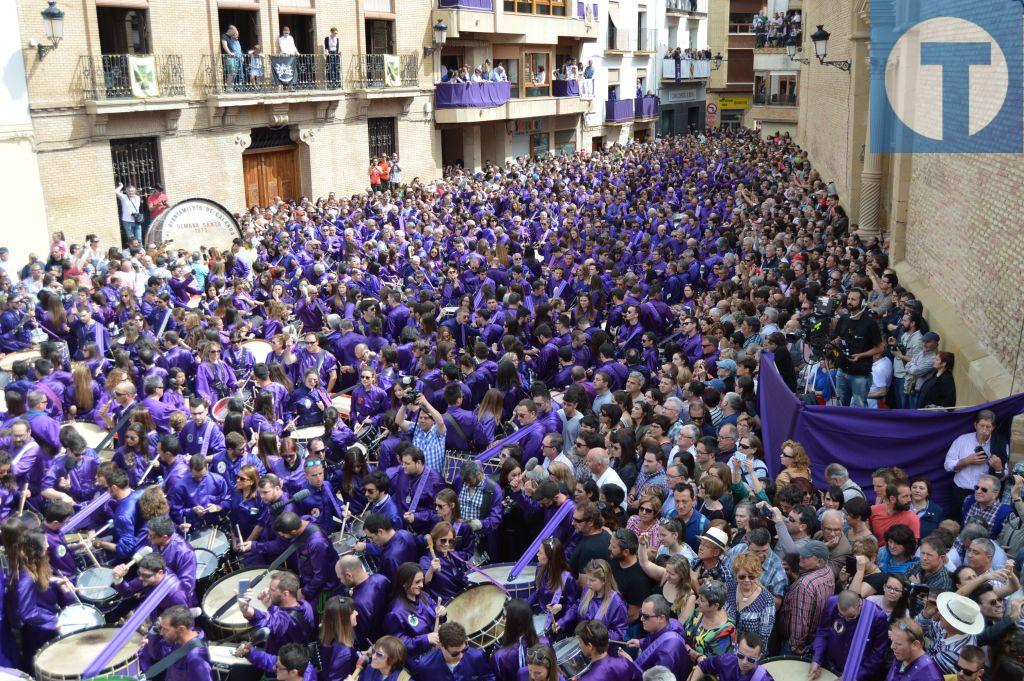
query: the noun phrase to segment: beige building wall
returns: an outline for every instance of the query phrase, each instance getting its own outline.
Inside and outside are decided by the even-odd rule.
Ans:
[[[829,59],[853,59],[851,73],[818,64],[808,39],[803,52],[813,63],[801,68],[798,139],[825,180],[833,180],[854,223],[875,224],[891,244],[891,259],[903,284],[923,301],[928,322],[942,337],[940,348],[957,354],[955,374],[959,405],[972,405],[1024,390],[1024,363],[1020,347],[1024,273],[1024,155],[912,154],[872,155],[868,150],[869,91],[867,18],[859,0],[805,0],[806,36],[821,22],[831,34]]]

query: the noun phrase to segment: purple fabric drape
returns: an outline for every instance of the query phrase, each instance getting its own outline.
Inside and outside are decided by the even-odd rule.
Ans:
[[[577,0],[577,18],[585,18],[585,5],[586,3],[581,0]],[[593,19],[595,22],[598,18],[598,11],[599,7],[598,3],[593,3],[592,7],[593,15]]]
[[[493,0],[439,0],[438,5],[439,8],[455,9],[469,9],[493,11]]]
[[[1024,411],[1024,393],[974,407],[954,411],[888,410],[810,405],[803,404],[788,389],[777,371],[771,353],[764,353],[759,376],[759,407],[768,473],[774,478],[780,471],[779,451],[784,440],[793,439],[804,445],[811,459],[814,482],[817,487],[827,486],[823,471],[829,463],[838,462],[848,469],[852,479],[866,489],[871,488],[871,472],[881,466],[900,466],[912,477],[923,476],[932,481],[932,499],[946,510],[949,502],[953,475],[944,470],[944,459],[949,446],[956,437],[973,431],[973,421],[979,411],[990,408],[997,416],[997,426],[1008,429],[1010,418]]]
[[[630,99],[622,100],[610,100],[606,102],[606,121],[614,122],[618,122],[631,120],[634,116],[634,100]]]
[[[578,97],[580,93],[579,81],[575,80],[557,80],[552,83],[552,91],[554,96],[559,97],[574,96]]]
[[[436,85],[435,107],[439,109],[448,108],[484,108],[504,105],[510,98],[510,82],[485,82],[483,83],[440,83]]]
[[[653,96],[646,96],[635,99],[635,114],[637,118],[649,118],[658,116],[659,104],[658,98]]]

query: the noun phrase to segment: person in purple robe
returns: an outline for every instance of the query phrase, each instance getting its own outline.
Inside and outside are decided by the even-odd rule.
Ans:
[[[62,431],[61,438],[64,445],[64,452],[55,457],[44,475],[41,483],[42,497],[48,500],[62,500],[72,505],[89,501],[95,496],[96,490],[95,476],[100,464],[99,458],[93,449],[88,448],[84,438],[71,428]]]
[[[371,513],[364,518],[364,531],[369,541],[359,541],[354,546],[356,553],[363,553],[376,562],[379,572],[394,583],[400,565],[408,562],[417,563],[420,551],[415,536],[403,529],[395,529],[390,518],[380,513]]]
[[[424,582],[427,593],[439,603],[447,602],[469,586],[466,562],[455,550],[457,539],[451,523],[441,521],[434,526],[427,537],[428,547],[433,549],[419,559],[419,565],[424,574]]]
[[[186,455],[202,454],[204,456],[214,457],[225,451],[224,435],[218,425],[209,417],[209,404],[201,399],[193,398],[189,402],[189,409],[192,417],[178,434],[180,453]]]
[[[424,574],[417,563],[407,562],[399,567],[393,581],[396,594],[389,611],[385,614],[381,627],[384,633],[395,636],[404,642],[410,655],[414,659],[429,652],[431,647],[439,644],[438,634],[435,630],[435,619],[444,616],[445,609],[439,602],[424,592]]]
[[[641,640],[634,639],[628,642],[627,647],[639,648],[640,652],[634,660],[638,667],[644,671],[659,665],[669,669],[677,679],[686,679],[691,672],[693,664],[687,653],[684,628],[672,613],[671,605],[664,596],[658,594],[650,596],[643,601],[640,611],[640,618],[645,635]]]
[[[313,332],[305,332],[304,337],[305,345],[296,352],[299,373],[304,374],[311,369],[315,370],[318,377],[320,385],[324,386],[328,393],[333,391],[338,382],[338,361],[329,351],[321,347],[321,336]]]
[[[234,330],[231,335],[231,343],[222,353],[225,361],[234,374],[237,379],[243,381],[248,378],[256,362],[255,358],[251,351],[244,347],[243,344],[246,340],[245,336],[241,330]]]
[[[578,676],[579,681],[639,681],[642,677],[641,669],[628,657],[613,657],[608,654],[610,631],[602,622],[595,620],[584,620],[575,627],[575,635],[579,641],[580,651],[589,662],[585,671]]]
[[[365,367],[360,370],[360,382],[352,392],[352,403],[350,419],[354,428],[359,424],[377,418],[390,407],[390,397],[385,390],[377,386],[377,377],[373,368]]]
[[[286,439],[281,442],[281,454],[268,455],[269,471],[280,477],[284,489],[290,495],[296,494],[306,482],[303,462],[296,449],[294,441]],[[273,433],[265,433],[260,436],[260,444],[266,439],[274,439]],[[273,451],[277,451],[276,445]]]
[[[320,674],[321,681],[342,680],[349,676],[355,669],[359,655],[356,645],[356,627],[361,614],[353,598],[346,596],[332,596],[325,602],[319,639]]]
[[[925,633],[917,622],[908,618],[904,618],[891,623],[889,630],[890,647],[895,658],[884,681],[941,681],[944,677],[941,670],[925,649]]]
[[[305,370],[302,378],[303,382],[290,393],[284,406],[286,411],[299,427],[303,427],[322,424],[324,420],[324,412],[332,406],[330,395],[322,386],[320,377],[315,367],[310,367]]]
[[[362,514],[378,513],[388,518],[394,527],[402,527],[404,523],[401,512],[390,494],[391,481],[384,469],[379,469],[369,473],[363,482],[363,492],[366,499],[366,506]]]
[[[127,473],[121,469],[114,466],[109,468],[101,467],[97,475],[97,486],[105,487],[110,494],[110,500],[106,510],[112,522],[113,542],[98,538],[93,539],[93,547],[102,549],[112,554],[112,561],[117,564],[126,563],[140,546],[148,539],[143,517],[139,509],[139,499],[142,495],[142,490],[133,490],[129,483]]]
[[[277,516],[286,511],[296,511],[289,495],[284,489],[281,478],[277,474],[269,473],[260,478],[257,490],[260,501],[260,511],[256,525],[244,541],[240,542],[239,549],[243,554],[243,564],[250,568],[267,565],[285,549],[287,542],[274,531],[273,524]]]
[[[124,434],[123,445],[116,449],[112,461],[128,474],[131,486],[138,487],[142,477],[153,457],[149,444],[145,427],[138,423],[130,423],[126,428]]]
[[[739,635],[736,653],[711,656],[698,656],[696,660],[697,664],[689,676],[689,681],[700,681],[709,675],[714,676],[717,681],[774,681],[767,669],[758,664],[762,656],[764,645],[760,635],[752,630]]]
[[[537,567],[535,579],[535,590],[529,595],[528,604],[533,612],[545,615],[541,631],[545,632],[549,631],[556,615],[567,611],[579,598],[579,585],[569,568],[568,561],[561,541],[553,536],[543,540],[537,554]]]
[[[231,488],[221,475],[210,472],[206,457],[201,454],[193,454],[189,461],[190,475],[182,478],[169,490],[168,497],[172,517],[178,522],[187,524],[191,527],[197,528],[220,525],[231,494]]]
[[[409,671],[414,679],[450,679],[454,681],[496,681],[491,662],[485,652],[469,645],[466,631],[462,624],[455,622],[445,622],[438,627],[436,648],[410,663]]]
[[[392,497],[406,522],[410,527],[421,526],[428,522],[433,511],[433,500],[445,484],[440,472],[426,465],[424,452],[417,447],[410,445],[401,450],[401,469],[392,478]]]
[[[313,639],[316,631],[316,622],[313,608],[309,602],[299,598],[300,582],[296,574],[286,571],[276,571],[271,574],[269,586],[257,594],[251,589],[238,598],[239,608],[243,616],[256,628],[266,627],[271,629],[266,641],[266,651],[271,654],[276,654],[285,644],[298,643],[305,645]],[[264,605],[265,610],[256,609],[251,602],[256,597]]]
[[[285,541],[297,543],[297,549],[290,560],[291,564],[295,566],[302,586],[297,596],[302,600],[319,603],[320,599],[338,590],[340,586],[335,570],[338,556],[328,536],[319,527],[308,520],[300,517],[297,512],[283,512],[275,519],[273,528]]]
[[[109,331],[102,323],[94,318],[92,309],[87,305],[80,305],[75,309],[75,313],[72,317],[72,345],[75,349],[72,354],[72,359],[77,360],[85,359],[82,349],[89,343],[95,343],[99,351],[100,355],[104,355],[111,346]]]
[[[161,610],[157,619],[158,632],[149,634],[140,657],[140,665],[145,671],[158,661],[168,656],[202,635],[195,627],[195,617],[188,608],[180,605],[175,605]],[[212,681],[213,677],[209,651],[206,645],[198,644],[193,647],[184,655],[167,668],[163,675],[164,681]]]
[[[370,652],[369,664],[363,667],[362,671],[357,681],[396,681],[406,673],[404,669],[406,662],[410,655],[405,643],[397,636],[385,635],[376,640]],[[345,681],[352,681],[351,677]]]
[[[393,592],[391,583],[385,576],[378,573],[369,574],[359,557],[352,553],[341,556],[335,567],[337,575],[341,583],[349,592],[359,613],[355,626],[356,645],[361,649],[368,647],[379,635],[380,623],[391,602]]]
[[[496,681],[515,681],[519,670],[527,666],[527,652],[542,641],[545,646],[548,645],[547,639],[539,638],[530,607],[526,602],[520,599],[512,599],[504,605],[504,628],[499,648],[492,653],[491,660]]]
[[[310,518],[328,536],[334,532],[343,514],[343,510],[330,481],[325,480],[325,469],[324,456],[326,449],[322,439],[316,438],[309,443],[308,453],[303,465],[305,480],[299,491],[307,491],[305,498],[295,500],[297,510],[300,515]]]
[[[114,580],[113,587],[123,597],[137,596],[140,601],[146,598],[165,580],[170,581],[170,589],[159,602],[154,612],[162,612],[170,607],[178,605],[188,607],[189,599],[179,578],[167,570],[167,562],[161,554],[155,551],[143,556],[138,562],[136,577],[128,581],[124,581],[130,568],[128,563],[117,564],[113,569]]]
[[[171,519],[165,516],[158,516],[147,521],[148,540],[151,547],[164,558],[168,570],[178,578],[190,606],[197,605],[195,589],[197,573],[197,563],[195,551],[191,544],[175,531],[175,527]]]
[[[26,400],[28,410],[22,417],[29,425],[32,431],[32,437],[50,457],[61,449],[59,436],[61,424],[47,413],[50,398],[44,392],[33,389],[28,392]]]
[[[826,601],[815,638],[812,645],[813,653],[812,672],[821,666],[832,669],[843,669],[855,644],[862,646],[859,671],[850,675],[850,681],[869,681],[878,677],[885,665],[888,642],[888,620],[884,611],[875,604],[864,599],[855,591],[845,590]],[[863,626],[868,627],[862,640],[858,641],[855,633]],[[869,620],[861,625],[861,617]]]
[[[201,350],[202,362],[196,367],[195,382],[195,393],[210,405],[235,393],[238,384],[234,373],[228,365],[221,360],[221,347],[215,343],[206,343]]]
[[[563,613],[555,613],[559,616],[552,625],[552,632],[562,637],[580,622],[591,621],[600,623],[609,632],[610,638],[624,641],[627,627],[627,606],[622,596],[613,588],[614,580],[610,564],[602,559],[594,559],[589,562],[581,573],[587,586],[578,603],[572,605]]]
[[[78,568],[75,562],[74,555],[61,533],[61,529],[74,512],[73,505],[59,499],[48,502],[43,517],[43,528],[48,547],[49,559],[54,575],[74,581],[78,573]]]

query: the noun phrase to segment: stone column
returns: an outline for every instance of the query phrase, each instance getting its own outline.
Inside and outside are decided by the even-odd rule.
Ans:
[[[473,173],[480,171],[482,167],[481,125],[465,125],[463,132],[463,159],[466,171]]]
[[[881,200],[882,170],[881,157],[871,151],[871,130],[870,115],[865,138],[864,162],[861,174],[861,191],[859,209],[859,230],[863,237],[879,236],[881,231],[879,223],[879,217]]]

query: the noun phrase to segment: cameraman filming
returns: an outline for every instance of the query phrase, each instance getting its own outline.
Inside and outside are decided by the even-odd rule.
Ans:
[[[878,324],[865,313],[864,294],[861,289],[853,289],[847,295],[846,307],[847,313],[840,317],[835,327],[832,342],[840,351],[839,370],[836,377],[836,389],[838,398],[843,406],[854,406],[865,407],[871,379],[872,357],[883,349],[883,340]]]

